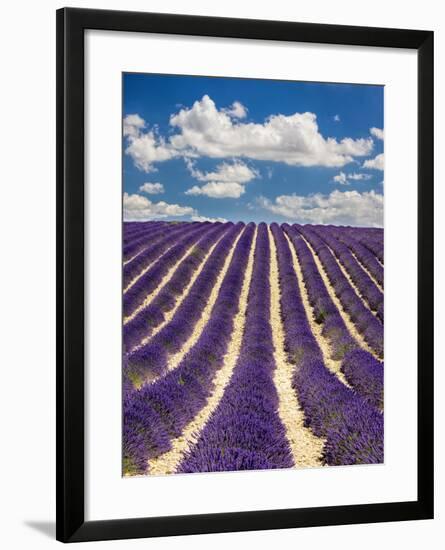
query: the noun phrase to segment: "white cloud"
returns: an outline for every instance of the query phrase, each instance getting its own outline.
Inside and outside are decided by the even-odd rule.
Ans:
[[[365,181],[370,179],[373,177],[369,174],[361,173],[351,173],[347,174],[342,171],[333,177],[333,181],[342,185],[349,185],[349,180],[356,181]]]
[[[347,178],[346,174],[344,172],[340,172],[340,173],[333,177],[333,181],[338,183],[342,185],[348,185]]]
[[[124,207],[124,218],[126,221],[141,220],[146,220],[169,217],[193,216],[197,214],[196,210],[187,206],[182,206],[175,204],[169,204],[163,201],[156,203],[151,202],[148,198],[137,194],[132,194],[124,193],[123,205]]]
[[[371,127],[373,128],[370,128],[370,133],[375,137],[380,140],[384,140],[384,131],[381,129],[375,127]]]
[[[309,112],[290,115],[275,114],[267,118],[263,124],[234,122],[226,112],[217,109],[215,103],[209,96],[205,95],[201,100],[195,102],[191,108],[184,108],[170,118],[170,124],[180,132],[170,137],[170,146],[188,156],[192,154],[214,158],[239,157],[280,162],[298,166],[343,166],[352,161],[354,157],[369,155],[373,147],[373,138],[359,139],[345,138],[338,142],[335,138],[325,138],[320,134],[315,114]]]
[[[337,113],[335,116],[334,114],[333,120],[336,122],[340,122],[341,119],[339,115]]]
[[[191,217],[191,221],[200,222],[205,222],[207,221],[212,223],[217,222],[226,223],[228,220],[224,218],[218,217],[219,218],[214,218],[198,215],[196,215]]]
[[[205,173],[196,169],[192,160],[186,158],[185,161],[188,169],[193,177],[199,181],[207,183],[201,187],[196,185],[185,191],[185,194],[194,196],[203,195],[213,198],[238,198],[245,193],[244,185],[253,179],[258,176],[258,172],[252,169],[239,160],[232,163],[227,163],[223,162],[216,167],[215,171]]]
[[[144,131],[146,127],[145,121],[137,114],[129,114],[124,119],[124,135],[127,139],[128,144],[125,153],[131,156],[136,167],[145,172],[150,172],[155,170],[152,163],[165,161],[177,156],[178,153],[168,145],[162,137],[158,136],[154,129]]]
[[[379,154],[373,159],[366,160],[363,164],[363,168],[373,169],[380,170],[384,171],[384,154],[382,153],[380,154]]]
[[[138,136],[143,128],[146,126],[145,121],[137,114],[131,114],[124,117],[123,130],[123,136]]]
[[[195,196],[204,195],[211,198],[238,198],[245,193],[245,186],[237,182],[215,181],[206,183],[204,186],[200,187],[196,185],[184,192],[187,195],[191,195]]]
[[[240,102],[235,101],[230,108],[217,109],[213,100],[205,94],[201,100],[195,102],[191,108],[184,107],[170,117],[170,125],[178,131],[167,140],[159,135],[155,128],[148,129],[145,121],[137,114],[127,115],[124,120],[124,135],[127,140],[126,153],[131,156],[136,167],[143,171],[148,172],[155,170],[154,164],[180,156],[187,157],[207,156],[213,158],[246,158],[279,162],[297,166],[314,166],[341,167],[353,161],[355,157],[367,156],[371,153],[374,143],[372,137],[355,139],[345,137],[339,141],[335,138],[323,136],[319,131],[316,114],[308,112],[289,115],[273,114],[262,123],[249,123],[239,121],[246,116],[247,110]]]
[[[333,181],[342,185],[349,185],[349,181],[348,180],[358,181],[371,179],[373,177],[369,174],[361,173],[353,173],[347,174],[342,171],[341,172],[333,177]]]
[[[233,118],[240,118],[238,119],[245,118],[247,115],[247,108],[238,101],[234,101],[231,106],[232,107],[223,109],[221,110]]]
[[[263,208],[292,221],[296,221],[300,223],[331,224],[342,224],[347,225],[381,227],[383,223],[383,195],[372,191],[361,193],[357,191],[343,191],[335,190],[327,195],[319,193],[307,196],[289,195],[277,196],[274,202],[264,197],[257,198],[257,204]]]
[[[124,205],[124,209],[131,211],[143,210],[149,207],[151,203],[147,198],[137,194],[132,194],[124,193],[124,199],[123,203]]]
[[[128,135],[128,145],[125,152],[131,156],[136,167],[145,172],[150,172],[155,170],[153,163],[165,161],[177,156],[177,152],[167,145],[163,139],[155,135],[154,131],[148,131],[134,135]]]
[[[153,183],[147,182],[145,183],[139,187],[139,191],[143,192],[147,194],[160,194],[165,192],[163,184],[159,183]]]
[[[213,181],[228,182],[247,183],[259,175],[258,173],[250,168],[242,162],[238,161],[229,164],[229,163],[224,162],[218,165],[215,171],[204,173],[194,168],[194,163],[189,159],[185,159],[188,168],[192,176],[199,181]]]
[[[348,174],[347,177],[349,180],[353,180],[357,181],[364,180],[364,181],[372,179],[372,175],[363,173],[350,173],[352,174]]]

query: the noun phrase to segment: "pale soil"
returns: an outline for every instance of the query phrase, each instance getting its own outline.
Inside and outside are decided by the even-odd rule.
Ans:
[[[130,315],[124,318],[124,324],[128,323],[131,320],[139,314],[142,310],[148,306],[151,302],[159,293],[162,289],[170,280],[173,276],[176,270],[182,262],[184,260],[191,254],[192,254],[196,246],[196,243],[190,247],[180,258],[168,271],[161,281],[159,285],[149,294],[145,298],[142,304]]]
[[[310,429],[304,426],[304,414],[299,403],[296,392],[292,387],[292,378],[295,366],[288,362],[285,350],[285,338],[284,329],[281,317],[279,273],[275,240],[268,226],[271,255],[270,269],[271,304],[270,317],[274,348],[274,355],[276,367],[274,373],[274,382],[279,399],[278,413],[285,428],[287,437],[294,461],[295,467],[317,467],[322,465],[322,455],[324,440],[314,435]]]
[[[154,459],[148,461],[148,472],[153,475],[173,474],[178,467],[184,455],[198,439],[201,432],[220,402],[226,387],[230,381],[240,352],[246,319],[246,314],[249,291],[253,268],[255,244],[257,232],[256,228],[255,234],[251,248],[240,295],[238,312],[235,316],[232,334],[224,360],[223,366],[216,374],[213,380],[213,391],[206,404],[189,424],[185,428],[180,436],[172,440],[172,450]],[[228,264],[226,263],[224,275],[227,270]],[[232,249],[232,256],[235,246],[236,242]],[[217,295],[221,284],[219,284],[218,289]]]
[[[363,337],[357,329],[347,313],[344,309],[332,286],[321,262],[314,250],[308,241],[301,235],[301,236],[306,243],[313,256],[315,262],[330,297],[334,303],[346,326],[351,335],[356,341],[360,347],[373,355],[376,359],[380,361],[379,357],[367,343]]]
[[[147,336],[137,345],[130,351],[134,351],[149,342],[163,327],[169,323],[184,300],[205,266],[207,261],[220,241],[225,236],[225,232],[210,248],[208,252],[204,257],[202,261],[193,274],[189,282],[184,289],[180,296],[178,296],[174,306],[172,309],[164,313],[164,320],[161,324],[154,328],[152,332]]]
[[[246,228],[244,228],[236,238],[229,253],[226,258],[223,266],[218,276],[205,307],[201,312],[201,316],[196,323],[192,334],[177,353],[171,355],[168,360],[168,371],[174,370],[180,363],[184,357],[197,342],[211,316],[212,310],[215,304],[221,287],[230,265],[238,242]]]
[[[142,251],[137,252],[134,256],[133,255],[130,259],[126,260],[123,261],[123,265],[125,265],[129,263],[139,255]]]
[[[308,293],[304,281],[302,270],[295,249],[286,233],[284,233],[287,240],[292,255],[293,265],[296,275],[303,304],[308,322],[311,330],[321,350],[323,357],[323,361],[326,367],[345,385],[349,387],[350,386],[341,370],[342,361],[333,359],[331,358],[332,353],[331,346],[328,339],[322,334],[323,326],[315,321],[313,309],[309,301]],[[317,266],[320,272],[320,267],[318,264]]]
[[[384,294],[384,290],[375,278],[361,262],[352,250],[350,250],[350,251],[352,255],[360,266],[367,274],[373,282],[378,289]]]
[[[145,274],[148,270],[162,258],[164,254],[165,254],[171,249],[173,245],[169,247],[161,254],[161,255],[151,262],[136,275],[130,282],[124,290],[124,294]],[[123,264],[127,263],[129,262],[126,262]]]

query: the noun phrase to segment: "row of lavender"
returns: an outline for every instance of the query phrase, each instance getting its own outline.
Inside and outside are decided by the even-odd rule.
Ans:
[[[314,257],[302,235],[295,226],[291,227],[284,223],[283,228],[288,236],[296,252],[301,267],[310,304],[313,309],[315,321],[323,325],[322,332],[329,342],[332,352],[332,360],[342,360],[341,368],[349,384],[366,400],[373,406],[379,410],[383,408],[383,364],[375,359],[369,352],[362,350],[358,343],[351,335],[337,308],[331,298],[314,260]],[[383,333],[378,339],[372,338],[372,331],[364,330],[370,341],[378,343],[378,349],[383,349]],[[348,304],[344,296],[345,291],[343,285],[333,286],[338,289],[338,298],[343,297],[343,303]],[[298,338],[295,338],[295,344],[290,350],[298,350]],[[354,310],[345,308],[351,318],[354,314]],[[325,262],[325,266],[330,266],[329,262]],[[356,368],[358,364],[362,366]]]
[[[243,223],[231,227],[220,241],[183,301],[176,311],[172,320],[163,327],[145,344],[132,349],[132,344],[149,331],[144,331],[145,322],[150,323],[152,327],[159,326],[162,318],[162,306],[158,316],[156,316],[156,309],[164,300],[164,292],[169,295],[170,289],[165,287],[155,300],[133,320],[124,326],[124,339],[125,347],[128,351],[128,373],[134,379],[149,380],[161,375],[167,370],[169,355],[180,350],[184,344],[191,335],[221,271],[226,258],[236,239],[243,227]],[[138,325],[140,320],[142,325]]]
[[[267,227],[263,222],[258,228],[253,270],[248,299],[245,326],[240,353],[232,377],[216,410],[202,432],[197,442],[181,463],[178,471],[182,473],[255,469],[267,469],[293,467],[293,462],[284,427],[278,415],[278,395],[273,380],[273,372],[275,368],[274,351],[270,321],[270,251]]]
[[[338,230],[342,236],[347,236],[358,242],[367,248],[378,260],[383,266],[384,262],[384,248],[383,229],[375,228],[362,228],[338,227]]]
[[[154,291],[158,286],[171,267],[175,265],[188,250],[202,238],[211,227],[211,224],[205,225],[198,224],[196,227],[192,225],[184,229],[181,229],[180,235],[169,236],[174,241],[168,250],[163,254],[161,262],[157,262],[150,266],[124,294],[123,307],[124,317],[132,315],[144,301],[147,295]]]
[[[170,269],[193,246],[193,252],[180,262],[173,276],[154,299],[124,326],[125,359],[124,426],[124,470],[128,473],[143,473],[148,460],[170,449],[172,438],[177,437],[205,404],[212,391],[212,379],[222,363],[230,338],[254,227],[251,223],[239,237],[244,224],[184,224],[180,226],[159,222],[150,226],[125,228],[126,246],[145,239],[145,245],[124,268],[155,247],[156,252],[132,273],[140,277],[125,294],[129,294],[134,286],[141,289],[134,306],[126,311],[134,312]],[[272,228],[279,255],[282,312],[289,360],[297,365],[294,386],[305,413],[306,422],[316,435],[326,438],[325,459],[327,464],[381,462],[383,450],[383,419],[378,410],[383,406],[383,366],[368,353],[361,350],[348,331],[322,280],[306,240],[315,250],[343,306],[376,354],[383,355],[383,328],[377,307],[365,306],[339,269],[338,261],[343,265],[365,300],[372,299],[372,289],[365,295],[363,283],[356,282],[361,269],[358,260],[379,283],[378,276],[371,270],[372,260],[365,261],[367,250],[382,269],[382,265],[360,239],[354,239],[349,233],[308,226],[283,226],[297,253],[316,320],[323,324],[323,332],[330,342],[335,358],[343,360],[342,370],[355,391],[350,390],[325,368],[318,346],[310,330],[302,303],[288,245],[281,229],[273,223]],[[266,225],[259,225],[246,325],[241,352],[234,374],[219,406],[202,433],[198,442],[180,466],[180,471],[199,471],[285,467],[293,464],[282,427],[276,412],[278,398],[270,375],[275,367],[269,321],[270,294],[268,274],[270,253]],[[168,368],[169,356],[179,350],[192,333],[228,254],[236,238],[240,238],[209,320],[196,344],[173,371]],[[199,265],[202,270],[171,320],[150,340],[151,331],[164,321],[165,313],[173,308]],[[203,265],[203,259],[213,245],[215,249]],[[335,285],[339,270],[344,280]],[[144,346],[139,344],[144,338],[149,340]]]
[[[146,296],[158,286],[160,281],[168,270],[197,238],[203,233],[203,224],[187,224],[168,224],[164,222],[155,222],[151,224],[152,230],[150,244],[130,262],[124,266],[124,289],[131,281],[131,276],[137,280],[124,296],[124,316],[133,315],[141,306]],[[376,286],[355,258],[352,252],[357,252],[365,266],[373,267],[377,281],[383,285],[383,267],[368,249],[362,246],[358,241],[339,235],[345,228],[312,226],[311,230],[315,233],[316,242],[312,243],[318,252],[318,246],[330,245],[337,258],[348,272],[363,298],[374,311],[378,319],[383,322],[383,294]],[[151,308],[146,308],[125,328],[126,351],[133,347],[157,325],[156,320],[162,322],[164,312],[172,308],[175,297],[182,291],[195,268],[199,263],[201,252],[205,252],[212,243],[209,235],[203,246],[196,247],[192,257],[188,259],[188,266],[179,271],[165,293]],[[364,310],[364,306],[354,295],[353,290],[333,263],[331,256],[324,251],[320,254],[322,261],[327,257],[330,264],[329,272],[332,276],[331,280],[336,282],[336,288],[340,293],[346,289],[350,297],[342,295],[343,301],[347,301],[352,296],[352,303],[348,308],[354,311],[354,322],[359,318],[365,318],[360,323],[363,329],[369,316]],[[163,261],[147,268],[148,264],[164,253]],[[147,240],[148,224],[143,224],[143,228],[139,229],[139,233],[143,232]],[[371,331],[382,331],[371,320]],[[355,235],[360,235],[364,230],[355,230]],[[179,240],[174,247],[170,245]],[[138,234],[137,242],[142,237]],[[366,262],[367,252],[370,256]]]
[[[349,233],[336,226],[322,226],[326,229],[330,231],[337,240],[345,244],[367,270],[382,289],[384,286],[384,276],[383,265],[372,251],[362,243],[363,240],[362,229],[354,229],[354,237]],[[381,230],[379,234],[376,235],[376,242],[380,241],[381,256],[383,260],[383,230]]]
[[[240,227],[231,233],[229,229],[234,227],[232,223],[214,224],[213,229],[206,232],[195,245],[192,252],[182,261],[170,279],[151,302],[129,321],[124,326],[124,343],[126,352],[130,352],[145,338],[149,337],[155,329],[164,322],[166,313],[170,311],[175,307],[177,299],[182,293],[191,280],[193,275],[199,267],[212,246],[216,245],[223,234],[227,233],[232,236],[236,234]],[[223,241],[227,244],[233,241],[231,237]],[[220,246],[216,252],[223,258]]]
[[[213,308],[211,317],[196,343],[186,354],[178,366],[173,370],[168,371],[165,363],[164,375],[151,384],[145,384],[138,390],[124,392],[124,409],[123,413],[124,425],[123,442],[124,472],[129,473],[143,473],[147,466],[147,460],[158,456],[171,448],[171,439],[179,436],[184,428],[205,405],[213,389],[213,381],[215,374],[222,366],[233,328],[233,320],[238,308],[240,294],[254,234],[254,224],[249,224],[243,231],[236,245],[232,259]],[[181,338],[182,327],[178,326],[179,330],[171,331],[169,339],[161,341],[158,349],[162,357],[169,353],[171,343],[177,338]],[[209,277],[212,281],[217,268],[204,275],[202,283]],[[229,237],[233,238],[240,229],[237,224]],[[224,249],[220,254],[215,255],[215,261],[224,257]],[[195,306],[195,310],[200,310],[202,303]],[[130,363],[130,369],[134,369],[134,363]],[[185,322],[189,320],[185,317],[180,317]],[[194,310],[186,310],[192,315]],[[192,316],[196,321],[196,313]],[[124,379],[128,378],[124,371]],[[141,361],[138,365],[145,364]],[[128,388],[128,383],[123,387]]]
[[[382,462],[383,458],[383,419],[377,409],[382,405],[383,389],[382,367],[370,354],[361,350],[348,334],[335,308],[330,308],[338,323],[342,324],[344,338],[349,338],[350,350],[348,354],[343,351],[343,370],[359,394],[346,387],[324,367],[320,350],[310,330],[298,290],[298,284],[288,245],[281,229],[273,224],[272,231],[277,244],[280,278],[282,315],[286,331],[286,348],[290,360],[297,365],[294,386],[306,416],[306,423],[316,435],[326,438],[323,458],[326,464],[348,464]],[[282,425],[277,416],[277,393],[272,381],[272,373],[275,368],[271,332],[269,321],[270,295],[268,268],[270,254],[265,226],[259,225],[255,267],[241,353],[233,376],[217,409],[202,432],[198,441],[178,468],[179,473],[193,472],[277,468],[289,466],[293,463]],[[341,338],[330,319],[327,328],[338,354],[342,349],[338,342]],[[309,374],[297,378],[298,369],[309,369]]]
[[[285,345],[289,360],[296,365],[293,380],[293,385],[304,412],[306,425],[318,436],[325,438],[324,459],[327,464],[380,463],[383,459],[383,417],[377,409],[383,396],[383,378],[378,386],[381,365],[370,354],[366,355],[368,367],[359,384],[349,377],[350,382],[354,382],[354,387],[359,393],[348,388],[324,366],[322,353],[310,327],[292,264],[291,252],[282,231],[276,224],[272,224],[272,230],[277,246],[281,294],[281,308],[285,334]],[[323,326],[323,332],[330,342],[336,358],[343,359],[342,367],[348,379],[349,371],[347,365],[358,360],[357,353],[367,353],[360,350],[348,332],[324,285],[308,247],[296,229],[285,225],[284,229],[294,247],[301,266],[310,303],[314,310],[316,318]],[[366,376],[376,381],[376,388],[369,388],[364,381]]]
[[[383,322],[383,293],[376,285],[372,279],[357,260],[349,247],[345,243],[338,240],[335,236],[335,233],[330,227],[316,226],[313,230],[325,243],[332,251],[335,256],[346,271],[363,299],[370,309],[375,312],[377,317]]]
[[[319,259],[334,290],[343,308],[367,343],[379,357],[383,358],[383,309],[380,319],[372,313],[355,291],[344,274],[338,262],[326,243],[311,226],[303,226],[295,224],[292,228],[291,232],[296,232],[304,238],[310,245]],[[285,230],[289,230],[287,224],[284,224]],[[382,308],[383,306],[383,294],[382,296]],[[330,239],[331,244],[334,240]]]
[[[154,244],[160,241],[162,237],[176,230],[176,234],[180,228],[180,226],[173,226],[163,223],[156,223],[151,227],[146,227],[142,229],[124,233],[123,244],[123,257],[125,262],[132,260],[143,250],[144,250],[149,242]]]

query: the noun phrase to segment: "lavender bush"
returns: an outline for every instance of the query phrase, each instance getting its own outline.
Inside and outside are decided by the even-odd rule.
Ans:
[[[123,266],[123,288],[126,289],[130,282],[146,268],[151,263],[156,260],[170,247],[177,243],[178,239],[185,234],[188,234],[199,226],[199,224],[190,224],[190,226],[183,227],[175,225],[166,229],[162,229],[160,234],[156,237],[152,237],[147,243],[147,246]]]
[[[268,232],[265,224],[259,224],[252,279],[249,293],[245,327],[240,354],[232,377],[217,408],[203,430],[197,443],[185,457],[178,469],[181,473],[253,469],[267,469],[292,467],[293,461],[283,426],[277,412],[278,402],[277,392],[273,380],[273,372],[275,368],[274,352],[270,322],[270,293],[269,270],[270,254]]]
[[[151,266],[124,294],[124,315],[136,311],[174,265],[178,264],[171,278],[159,291],[152,301],[124,325],[123,398],[123,473],[130,475],[147,473],[147,462],[172,449],[172,439],[178,438],[206,405],[215,388],[215,376],[225,364],[240,305],[240,298],[255,232],[255,224],[156,222],[127,222],[124,227],[123,243],[131,260],[124,265],[124,280],[128,283]],[[305,426],[323,440],[322,463],[328,465],[383,463],[383,363],[359,346],[336,306],[337,299],[360,334],[377,355],[383,357],[383,295],[363,268],[378,282],[383,281],[383,230],[369,228],[271,224],[272,235],[276,245],[280,294],[280,312],[284,330],[284,349],[288,361],[293,365],[292,386],[304,415]],[[259,223],[245,319],[240,349],[232,374],[216,407],[196,437],[196,442],[183,457],[177,471],[182,473],[195,472],[287,468],[295,465],[284,427],[278,414],[279,396],[274,383],[275,360],[271,325],[270,250],[267,226]],[[350,388],[325,366],[313,322],[320,324],[322,336],[329,342],[331,358],[341,361],[341,370]],[[206,323],[195,333],[199,321],[232,249],[233,254]],[[293,262],[293,251],[297,256],[310,309],[306,312]],[[318,269],[316,259],[320,261],[337,298],[332,298]],[[360,298],[339,267],[338,260],[346,270],[360,293]],[[184,351],[178,364],[172,365],[171,358],[180,350]],[[166,315],[174,307],[176,312],[166,324]],[[193,252],[177,263],[192,246]],[[214,244],[212,254],[203,261]],[[363,304],[364,299],[376,314]]]
[[[210,318],[196,344],[190,349],[176,369],[170,371],[152,384],[146,384],[139,390],[127,392],[124,401],[124,431],[123,436],[124,464],[128,464],[132,472],[144,472],[147,460],[169,450],[170,444],[166,442],[179,435],[188,422],[190,422],[204,405],[213,388],[213,378],[216,372],[222,365],[224,357],[233,328],[233,319],[239,307],[239,298],[254,231],[254,225],[249,223],[239,240]]]
[[[314,320],[323,326],[322,334],[327,338],[333,351],[332,358],[336,360],[341,359],[347,351],[358,348],[358,345],[351,336],[337,308],[333,302],[320,275],[312,254],[307,245],[295,227],[283,224],[283,229],[289,237],[297,255],[303,275],[305,287],[308,293],[309,302],[314,311]],[[282,259],[282,270],[287,270],[286,274],[287,278],[293,279],[295,276],[292,264],[292,258],[284,236],[276,224],[272,224],[272,231],[277,242],[278,251]],[[294,285],[281,286],[283,291],[294,293]],[[298,323],[292,325],[297,328]],[[296,314],[290,311],[289,315]]]
[[[344,275],[332,254],[320,237],[308,226],[296,225],[292,226],[299,231],[307,240],[313,248],[320,260],[324,268],[337,297],[362,336],[379,357],[383,357],[383,325],[364,305],[362,301],[357,295]]]
[[[346,354],[343,360],[341,369],[350,385],[373,406],[380,410],[383,409],[383,397],[384,371],[383,363],[379,362],[370,354],[364,350],[355,350]]]
[[[123,310],[124,316],[130,316],[144,301],[147,295],[154,291],[159,285],[162,279],[173,265],[180,260],[190,247],[194,245],[197,241],[211,229],[211,224],[195,227],[191,232],[184,231],[181,237],[177,238],[177,243],[168,250],[163,256],[161,261],[156,263],[152,266],[125,292],[123,300]]]
[[[383,293],[377,287],[367,273],[363,270],[346,245],[335,238],[328,227],[314,226],[313,230],[329,247],[340,262],[350,277],[362,297],[373,311],[377,312],[378,317],[383,323]]]
[[[172,232],[177,234],[179,228],[177,225],[163,224],[162,225],[149,228],[140,233],[133,238],[131,238],[129,244],[124,244],[123,251],[123,257],[126,262],[139,253],[144,249],[165,236]]]
[[[370,250],[383,266],[384,260],[384,254],[383,231],[382,229],[372,228],[341,228],[340,230],[347,234],[352,238]]]
[[[127,352],[132,351],[135,346],[144,338],[150,335],[154,329],[162,323],[165,319],[165,313],[171,310],[175,305],[177,299],[189,282],[194,273],[198,268],[211,247],[233,224],[231,222],[224,224],[215,224],[215,227],[201,238],[195,246],[193,251],[179,266],[170,280],[148,306],[143,309],[132,319],[124,325],[124,347]]]
[[[123,243],[124,247],[141,236],[145,235],[149,236],[156,231],[168,225],[166,222],[147,222],[143,223],[135,222],[125,222],[123,230]]]
[[[178,351],[191,335],[211,292],[222,269],[226,258],[238,234],[243,228],[243,223],[232,227],[218,244],[212,256],[203,269],[185,299],[177,310],[173,319],[167,324],[147,343],[128,355],[129,369],[136,385],[148,377],[160,376],[167,368],[169,353]],[[125,341],[127,336],[124,332]]]
[[[336,238],[347,246],[355,255],[362,264],[374,278],[383,289],[384,285],[384,272],[382,264],[377,260],[375,255],[366,247],[358,241],[352,238],[349,234],[334,226],[329,226],[329,229]]]
[[[278,260],[280,277],[282,318],[285,330],[285,343],[289,361],[296,365],[293,378],[293,385],[305,415],[305,423],[318,436],[326,438],[324,449],[324,461],[331,465],[341,464],[378,463],[383,461],[383,416],[352,390],[340,382],[338,378],[325,367],[321,351],[308,323],[300,293],[296,276],[292,276],[289,268],[290,254],[277,226],[272,223],[272,230],[277,243]],[[285,230],[289,230],[289,226],[285,226]]]

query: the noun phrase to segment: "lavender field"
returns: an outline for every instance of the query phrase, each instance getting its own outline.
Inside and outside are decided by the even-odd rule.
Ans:
[[[124,223],[123,248],[123,475],[143,475],[307,467],[382,463],[384,458],[383,371],[384,276],[383,229],[319,225],[149,221]]]

